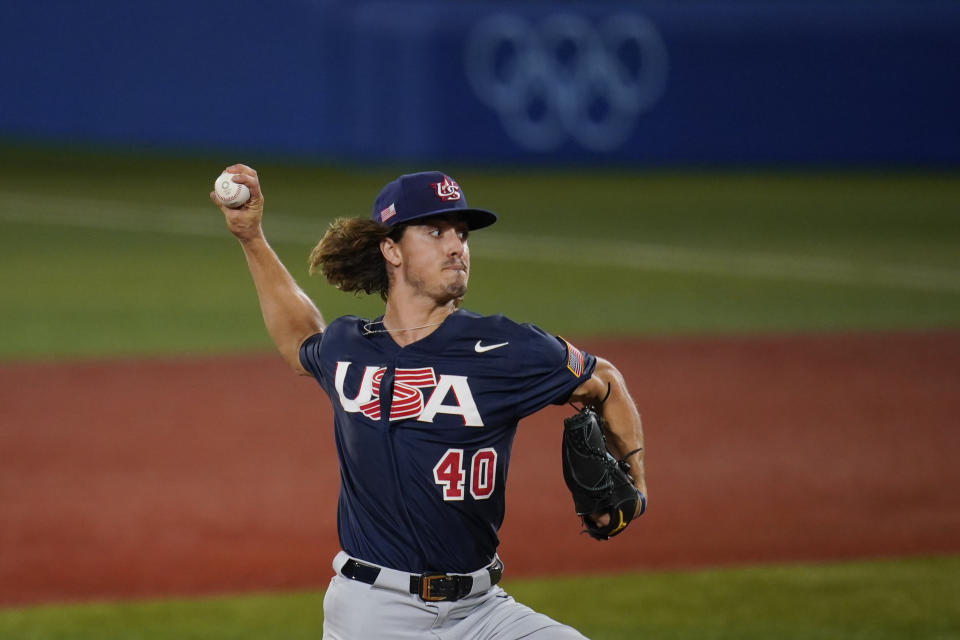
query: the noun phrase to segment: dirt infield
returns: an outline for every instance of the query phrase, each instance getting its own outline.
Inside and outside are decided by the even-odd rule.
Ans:
[[[610,543],[597,543],[580,534],[559,470],[559,425],[568,408],[553,407],[521,423],[512,461],[501,550],[509,576],[783,561],[810,561],[860,556],[960,552],[960,427],[960,332],[914,334],[595,341],[578,345],[612,359],[624,372],[643,414],[647,437],[650,510],[641,523]],[[335,510],[338,477],[327,400],[312,380],[293,377],[276,356],[96,363],[0,366],[0,604],[325,586],[336,549]]]

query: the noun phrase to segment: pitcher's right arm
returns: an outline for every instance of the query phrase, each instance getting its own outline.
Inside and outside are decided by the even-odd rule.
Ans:
[[[255,285],[267,331],[281,355],[297,374],[309,375],[300,364],[299,349],[304,340],[325,328],[323,317],[314,303],[298,285],[267,242],[261,226],[264,202],[257,172],[247,165],[237,164],[226,168],[227,172],[235,174],[233,181],[246,185],[250,190],[250,199],[240,208],[229,208],[220,203],[214,192],[210,192],[210,198],[224,214],[228,229],[239,240]]]

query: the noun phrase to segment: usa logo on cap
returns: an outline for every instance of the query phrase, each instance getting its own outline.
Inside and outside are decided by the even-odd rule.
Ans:
[[[447,201],[453,201],[460,200],[461,196],[460,188],[457,182],[454,181],[447,176],[444,176],[443,182],[432,184],[438,198]]]

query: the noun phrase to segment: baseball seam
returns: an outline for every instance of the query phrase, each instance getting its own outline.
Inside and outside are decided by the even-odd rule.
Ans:
[[[234,191],[227,197],[222,196],[218,191],[216,195],[220,199],[222,203],[227,205],[232,204],[234,199],[238,197],[242,191],[242,185],[238,183],[233,182],[231,177],[230,181],[234,188]]]

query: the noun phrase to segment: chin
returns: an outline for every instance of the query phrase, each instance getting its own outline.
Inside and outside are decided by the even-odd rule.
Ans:
[[[452,282],[448,282],[445,288],[448,294],[454,297],[462,297],[465,293],[467,289],[468,277],[466,273],[457,271],[457,277]]]
[[[462,298],[465,294],[467,290],[467,282],[465,277],[449,284],[445,288],[446,294],[452,298]]]

